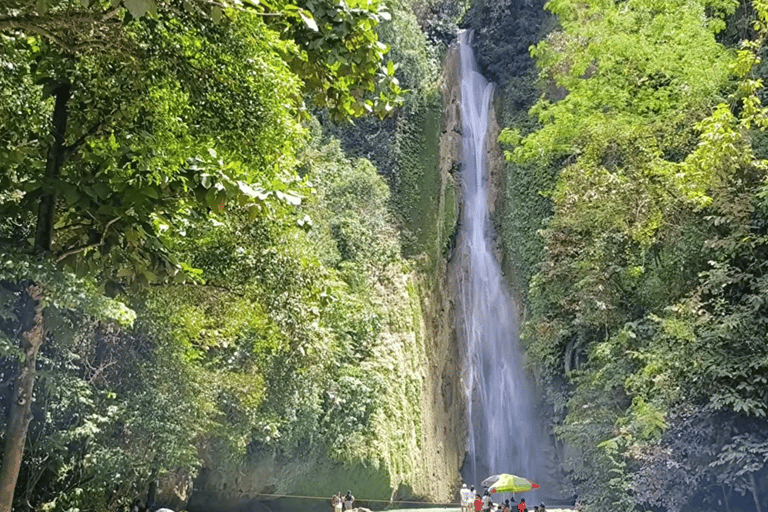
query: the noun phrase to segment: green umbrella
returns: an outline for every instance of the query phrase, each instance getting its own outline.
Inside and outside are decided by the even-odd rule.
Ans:
[[[509,474],[504,473],[497,475],[493,475],[483,480],[482,485],[488,488],[489,492],[494,493],[500,493],[507,492],[516,493],[528,491],[532,489],[538,489],[539,485],[525,478]]]

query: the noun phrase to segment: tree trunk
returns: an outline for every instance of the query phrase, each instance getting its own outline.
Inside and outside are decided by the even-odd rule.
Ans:
[[[50,251],[55,214],[56,190],[53,180],[58,177],[64,161],[65,151],[64,144],[68,113],[67,106],[70,96],[71,85],[66,82],[57,86],[53,93],[56,99],[52,118],[51,133],[51,145],[47,156],[45,176],[45,185],[48,189],[40,199],[35,236],[35,250],[39,252],[46,252]]]
[[[28,425],[31,418],[31,407],[36,371],[36,356],[45,336],[43,321],[42,290],[38,285],[31,285],[26,289],[22,313],[22,323],[24,329],[21,335],[21,345],[24,355],[14,387],[6,430],[2,464],[0,468],[0,512],[11,512],[15,488],[24,450]]]
[[[760,504],[759,493],[758,488],[754,474],[755,473],[749,473],[750,484],[756,507],[756,512],[762,512]]]
[[[95,342],[95,353],[92,361],[89,365],[85,365],[83,378],[87,380],[92,384],[98,386],[103,386],[106,382],[105,374],[113,363],[114,355],[114,345],[117,338],[114,325],[100,320],[94,334]]]
[[[42,305],[43,291],[41,287],[33,284],[28,286],[24,294],[21,318],[22,329],[20,343],[24,355],[14,387],[5,435],[5,440],[2,463],[0,467],[0,512],[11,512],[16,484],[23,456],[28,425],[31,418],[31,406],[36,375],[36,356],[45,336]],[[39,204],[35,237],[35,251],[42,253],[50,252],[55,215],[56,189],[54,181],[59,175],[65,156],[65,135],[68,115],[67,107],[70,97],[71,87],[69,83],[61,83],[54,90],[55,101],[51,127],[51,144],[47,155],[45,177],[47,190],[45,190]]]
[[[159,465],[156,457],[153,463],[153,468],[149,483],[147,499],[146,504],[146,508],[148,512],[153,512],[157,508],[156,503],[156,497],[158,485]]]

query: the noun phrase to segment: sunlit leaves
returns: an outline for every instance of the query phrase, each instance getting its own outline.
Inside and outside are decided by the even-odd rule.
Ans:
[[[50,306],[60,310],[73,310],[83,312],[96,318],[115,321],[128,327],[135,319],[135,312],[119,301],[108,298],[96,293],[92,279],[81,279],[69,272],[57,270],[50,261],[29,256],[11,248],[0,246],[0,282],[7,283],[11,286],[15,283],[22,283],[29,280],[38,284],[43,288],[44,306]]]
[[[376,2],[335,2],[324,0],[312,0],[293,3],[283,1],[255,6],[256,10],[266,9],[267,22],[276,28],[290,44],[283,48],[283,54],[294,72],[302,79],[306,90],[314,105],[326,108],[338,120],[358,117],[365,114],[374,113],[382,117],[388,115],[402,100],[399,84],[392,74],[388,74],[382,61],[389,48],[378,41],[378,35],[375,29],[381,20],[390,18],[385,9]]]
[[[134,18],[140,18],[148,12],[157,12],[157,7],[153,0],[122,0],[126,8]]]
[[[757,40],[743,43],[739,52],[724,49],[713,38],[736,7],[733,2],[702,3],[673,1],[577,2],[558,0],[549,3],[563,27],[531,50],[539,64],[546,92],[532,111],[541,126],[526,136],[509,129],[501,140],[517,147],[507,156],[514,161],[559,166],[559,175],[554,189],[546,191],[555,211],[541,231],[547,250],[531,288],[534,315],[526,331],[536,352],[547,365],[562,365],[575,386],[561,435],[584,450],[586,464],[576,463],[577,479],[595,471],[601,486],[584,485],[586,503],[596,511],[608,503],[636,499],[678,507],[685,501],[657,494],[675,487],[650,484],[652,471],[664,472],[663,462],[684,460],[685,447],[667,438],[681,420],[669,416],[677,407],[703,407],[710,415],[739,415],[762,420],[766,416],[764,387],[754,383],[765,379],[765,349],[757,333],[765,330],[764,278],[765,218],[761,196],[767,165],[757,156],[768,117],[761,101],[763,81],[759,64],[763,43],[764,6],[756,5]],[[710,492],[705,482],[717,481],[731,491],[758,492],[731,473],[717,478],[709,457],[688,464],[696,490],[683,491],[692,505]],[[736,461],[739,450],[711,437],[712,452]],[[764,463],[751,468],[754,474],[766,474]],[[633,484],[640,494],[628,493]]]
[[[409,268],[399,260],[398,237],[387,212],[388,188],[367,160],[351,161],[338,154],[306,163],[323,188],[296,176],[297,150],[306,141],[304,97],[343,120],[369,113],[387,115],[400,103],[402,67],[382,60],[389,47],[378,40],[377,25],[391,17],[378,2],[185,1],[121,0],[110,1],[12,0],[0,6],[0,27],[4,72],[0,80],[0,181],[0,239],[15,251],[0,276],[3,286],[31,279],[47,287],[49,339],[41,365],[46,378],[38,393],[49,401],[34,411],[35,449],[50,451],[49,460],[27,454],[29,492],[24,498],[34,509],[124,509],[131,496],[144,495],[152,472],[176,472],[187,485],[201,464],[203,449],[223,460],[239,460],[257,444],[289,454],[298,447],[356,442],[357,451],[331,454],[339,460],[358,460],[371,454],[366,445],[383,380],[372,372],[357,374],[361,361],[370,361],[389,313],[381,305],[392,282],[401,283]],[[44,178],[52,103],[49,92],[63,81],[72,87],[63,166]],[[39,196],[56,192],[52,251],[36,259],[23,254],[31,250]],[[19,354],[10,343],[16,304],[2,304],[0,352],[3,375]],[[140,314],[131,331],[92,321],[91,317],[128,323]],[[50,470],[42,486],[30,472]],[[333,395],[345,400],[343,415],[332,400]]]
[[[60,178],[50,184],[40,176],[47,148],[19,141],[23,167],[10,161],[4,176],[18,192],[0,205],[6,215],[19,215],[20,206],[34,212],[37,191],[55,188],[61,199],[55,222],[55,259],[80,274],[98,273],[101,280],[132,288],[169,279],[191,278],[182,263],[167,250],[169,240],[208,215],[221,216],[234,209],[247,206],[253,218],[296,203],[299,199],[292,189],[292,146],[302,138],[296,119],[299,85],[277,52],[283,43],[256,18],[242,13],[237,22],[212,26],[194,24],[191,16],[167,17],[162,14],[150,25],[144,21],[128,24],[122,36],[126,42],[139,41],[145,47],[129,58],[122,48],[99,55],[82,55],[73,60],[61,59],[52,41],[36,47],[20,42],[15,65],[23,69],[36,54],[39,61],[60,63],[46,73],[64,73],[73,84],[66,144],[72,145]],[[38,118],[36,127],[17,122],[10,132],[36,130],[47,121]],[[19,74],[14,85],[23,87],[25,75]],[[184,28],[184,20],[196,26]]]

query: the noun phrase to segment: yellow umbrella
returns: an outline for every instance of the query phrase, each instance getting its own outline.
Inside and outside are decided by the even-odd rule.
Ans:
[[[482,481],[482,486],[487,487],[490,493],[500,493],[507,492],[516,493],[528,491],[532,489],[538,489],[539,485],[525,478],[509,474],[503,473],[498,475],[493,475]]]

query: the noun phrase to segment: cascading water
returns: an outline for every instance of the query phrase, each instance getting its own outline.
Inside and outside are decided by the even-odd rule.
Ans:
[[[463,471],[465,481],[477,484],[488,475],[499,473],[512,473],[535,481],[543,477],[541,452],[548,439],[542,434],[532,408],[532,394],[519,345],[516,307],[507,289],[491,242],[493,234],[488,205],[488,174],[486,158],[486,140],[490,102],[494,87],[478,72],[471,46],[471,34],[465,31],[460,37],[461,112],[463,135],[463,208],[459,237],[459,256],[463,262],[460,283],[459,335],[465,337],[467,354],[465,376],[468,398],[468,452]],[[529,503],[536,503],[536,490],[524,495]]]

